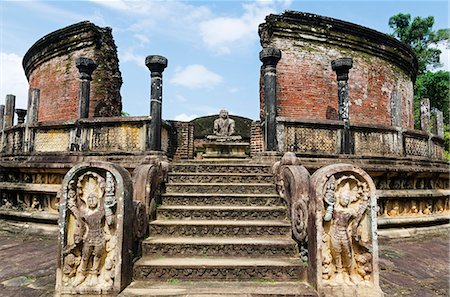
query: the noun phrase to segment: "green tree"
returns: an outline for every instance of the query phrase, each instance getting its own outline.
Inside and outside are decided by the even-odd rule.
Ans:
[[[450,161],[449,143],[450,139],[449,124],[450,79],[450,75],[448,71],[441,71],[433,72],[428,69],[440,66],[440,57],[441,51],[437,47],[439,43],[444,43],[449,48],[450,30],[448,28],[435,31],[432,28],[434,24],[434,17],[430,16],[426,18],[416,17],[411,21],[411,14],[404,14],[400,13],[389,18],[389,25],[394,31],[392,35],[410,46],[416,55],[418,60],[418,75],[414,87],[414,110],[415,128],[420,128],[420,100],[423,98],[429,98],[431,107],[443,111],[444,121],[445,157]]]
[[[411,15],[399,13],[399,14],[392,16],[389,20],[389,25],[394,31],[392,35],[407,44],[411,46],[418,59],[419,69],[419,74],[423,74],[429,66],[434,67],[440,66],[439,56],[442,51],[436,48],[439,42],[444,42],[448,43],[450,36],[450,29],[440,29],[435,32],[432,28],[434,24],[434,17],[430,16],[425,18],[416,17],[411,21]]]

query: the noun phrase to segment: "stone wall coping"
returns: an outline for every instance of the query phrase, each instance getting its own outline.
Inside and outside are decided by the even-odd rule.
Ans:
[[[27,78],[37,67],[47,61],[64,54],[68,51],[71,52],[85,48],[95,46],[100,32],[103,29],[88,21],[83,21],[55,31],[46,35],[33,44],[24,56],[22,63]],[[111,30],[110,28],[106,28],[107,30]]]
[[[309,13],[293,11],[286,11],[282,14],[271,14],[267,16],[264,23],[259,26],[259,34],[261,38],[261,43],[263,47],[271,46],[270,41],[273,36],[290,37],[304,40],[314,43],[323,43],[365,53],[382,58],[398,66],[405,71],[414,81],[418,70],[418,64],[416,56],[408,45],[388,35],[369,28],[348,22],[332,18]]]
[[[361,131],[368,130],[367,132],[401,132],[407,136],[418,138],[422,138],[426,139],[431,138],[432,140],[436,140],[440,142],[444,141],[444,139],[437,135],[420,130],[402,129],[404,128],[375,124],[360,124],[356,125],[350,125],[351,130]],[[309,119],[300,118],[282,117],[277,117],[277,121],[280,123],[289,124],[296,124],[315,127],[333,129],[333,130],[343,128],[344,122],[336,120]]]

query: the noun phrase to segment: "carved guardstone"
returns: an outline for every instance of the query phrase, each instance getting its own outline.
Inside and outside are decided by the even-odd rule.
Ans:
[[[308,280],[318,291],[321,296],[383,296],[379,283],[377,231],[377,204],[374,184],[369,175],[360,168],[347,164],[337,164],[324,167],[315,172],[311,177],[311,196],[309,208],[308,233]]]
[[[63,181],[62,196],[59,213],[59,249],[58,266],[56,276],[56,291],[60,294],[114,294],[119,292],[130,283],[132,275],[132,247],[133,233],[132,226],[134,217],[133,213],[132,196],[133,189],[130,174],[123,168],[115,164],[103,162],[93,162],[78,165],[71,169],[66,175]]]
[[[206,143],[204,144],[205,150],[203,157],[208,158],[247,158],[246,150],[249,146],[249,142],[242,142],[242,137],[238,135],[233,135],[235,132],[235,121],[229,117],[227,110],[220,110],[219,118],[214,121],[213,135],[208,135]]]

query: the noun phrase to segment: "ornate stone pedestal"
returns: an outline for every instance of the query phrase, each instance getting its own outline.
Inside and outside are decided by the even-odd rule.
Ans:
[[[248,157],[246,154],[246,150],[249,146],[249,142],[234,142],[230,140],[223,141],[219,141],[209,141],[204,144],[205,150],[204,158],[244,158]]]

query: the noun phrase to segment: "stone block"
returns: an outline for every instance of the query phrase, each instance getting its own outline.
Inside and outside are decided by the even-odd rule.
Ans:
[[[115,164],[103,162],[93,162],[76,165],[66,174],[62,186],[62,198],[60,203],[58,264],[56,276],[56,293],[61,294],[112,294],[117,293],[124,289],[131,281],[132,261],[133,225],[134,215],[132,200],[133,188],[130,175],[125,169]]]
[[[308,264],[308,280],[318,291],[323,296],[383,296],[379,283],[377,229],[377,200],[374,183],[369,175],[358,167],[348,164],[335,164],[321,168],[311,176],[308,230],[308,249],[309,253]]]

